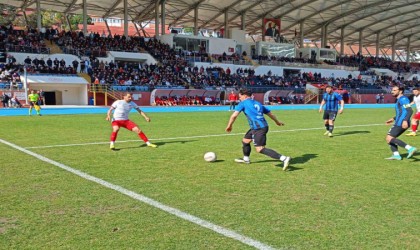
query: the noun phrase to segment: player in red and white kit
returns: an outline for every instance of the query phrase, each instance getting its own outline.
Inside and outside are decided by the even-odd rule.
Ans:
[[[106,121],[111,121],[111,115],[113,110],[112,127],[113,130],[110,139],[110,149],[115,151],[115,141],[120,127],[123,127],[134,132],[150,147],[156,148],[157,145],[150,143],[147,137],[140,129],[136,124],[128,119],[128,115],[133,108],[141,115],[144,117],[147,122],[151,121],[149,117],[142,111],[140,109],[136,103],[132,102],[132,97],[131,93],[127,93],[123,96],[123,100],[119,100],[114,102],[111,106],[107,113]]]
[[[420,118],[420,87],[418,87],[413,89],[413,95],[414,93],[413,101],[409,104],[413,105],[414,103],[416,107],[416,112],[411,121],[411,126],[412,132],[411,132],[405,135],[410,136],[416,136],[418,125]]]

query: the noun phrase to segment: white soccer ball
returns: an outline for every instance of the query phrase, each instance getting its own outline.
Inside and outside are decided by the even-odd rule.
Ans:
[[[208,162],[213,162],[217,160],[217,157],[215,153],[213,152],[208,152],[204,154],[204,160]]]

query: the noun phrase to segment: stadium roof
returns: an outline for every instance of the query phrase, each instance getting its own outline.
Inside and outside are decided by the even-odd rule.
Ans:
[[[300,23],[304,21],[304,38],[314,41],[320,41],[322,26],[327,25],[329,43],[339,44],[341,37],[341,29],[344,29],[345,45],[359,44],[359,31],[363,29],[364,46],[376,46],[376,34],[380,32],[380,48],[391,48],[393,34],[395,35],[396,49],[406,50],[407,42],[410,36],[411,50],[420,50],[420,0],[160,0],[165,3],[166,13],[165,24],[173,26],[194,27],[194,9],[198,8],[198,28],[217,30],[224,27],[225,12],[227,12],[230,28],[241,27],[241,14],[245,14],[246,32],[252,34],[261,34],[262,21],[264,17],[281,19],[281,34],[288,38],[293,38],[300,29]],[[124,18],[124,0],[87,0],[88,15]],[[155,17],[155,1],[145,0],[127,0],[129,6],[128,11],[129,20],[138,22],[153,21]],[[42,9],[54,10],[60,12],[82,14],[82,0],[40,0]],[[22,9],[31,8],[36,9],[36,0],[0,0],[0,3],[16,6]]]

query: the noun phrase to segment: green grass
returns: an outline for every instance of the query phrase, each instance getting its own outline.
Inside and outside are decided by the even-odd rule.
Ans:
[[[0,117],[0,138],[24,148],[55,145],[79,144],[101,142],[106,143],[63,147],[29,148],[30,151],[148,197],[276,248],[305,249],[420,249],[419,196],[420,192],[419,169],[420,153],[406,160],[406,150],[400,149],[404,160],[397,162],[383,160],[392,154],[384,139],[389,127],[381,124],[394,115],[392,109],[348,109],[336,120],[335,138],[325,138],[321,115],[315,111],[274,111],[281,121],[286,122],[286,127],[278,127],[271,123],[267,146],[283,154],[292,156],[291,171],[283,172],[281,163],[252,151],[250,165],[235,164],[232,159],[242,156],[241,139],[248,128],[243,114],[234,125],[233,136],[223,132],[231,112],[175,113],[149,113],[153,122],[147,123],[134,112],[130,116],[159,148],[146,148],[131,131],[121,130],[116,145],[119,151],[110,151],[107,144],[111,131],[110,124],[105,121],[105,115],[79,115],[28,117]],[[0,248],[13,249],[209,249],[251,249],[248,246],[87,180],[0,143],[1,160],[0,175]],[[209,151],[217,152],[218,162],[206,164],[202,155]],[[419,138],[400,136],[410,145],[420,146]]]

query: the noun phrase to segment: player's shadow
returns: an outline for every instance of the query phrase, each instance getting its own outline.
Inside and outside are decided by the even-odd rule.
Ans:
[[[304,154],[304,155],[292,158],[291,160],[287,171],[295,171],[303,169],[293,166],[295,165],[303,164],[314,158],[318,157],[318,154]],[[279,167],[282,167],[282,165],[279,165]]]
[[[369,131],[348,131],[346,132],[342,132],[334,134],[334,137],[344,136],[358,134],[366,134],[371,132]]]
[[[219,159],[213,162],[208,162],[211,163],[218,163],[226,161],[224,160]]]
[[[158,148],[165,145],[165,144],[176,143],[180,143],[182,144],[195,141],[197,140],[186,140],[184,141],[173,141],[159,142],[153,143],[158,146]],[[121,147],[117,149],[113,150],[116,151],[129,149],[140,148],[147,147],[147,145],[145,144],[141,144],[143,145],[137,146]]]

